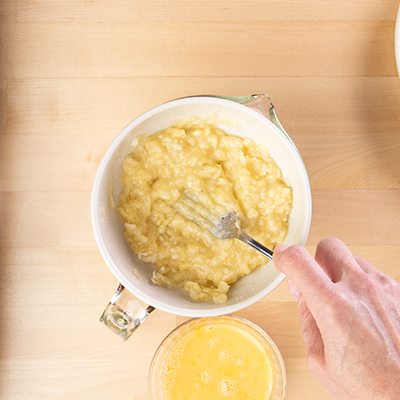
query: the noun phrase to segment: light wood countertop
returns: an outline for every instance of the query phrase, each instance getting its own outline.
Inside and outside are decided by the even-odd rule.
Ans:
[[[290,0],[192,0],[111,0],[2,0],[0,7],[0,274],[1,289],[0,374],[0,400],[58,400],[147,399],[147,373],[153,353],[165,336],[185,319],[156,310],[128,342],[123,342],[97,321],[118,285],[96,247],[90,220],[90,195],[96,169],[109,143],[131,120],[150,108],[173,98],[196,94],[243,95],[262,93],[270,95],[281,121],[303,156],[310,177],[313,199],[313,217],[307,248],[312,254],[320,238],[333,235],[343,239],[357,253],[400,282],[400,82],[395,64],[394,33],[399,1],[383,0],[311,0],[294,2]],[[329,400],[324,388],[308,373],[296,303],[283,282],[272,294],[237,314],[258,324],[273,338],[283,355],[288,375],[288,400]]]

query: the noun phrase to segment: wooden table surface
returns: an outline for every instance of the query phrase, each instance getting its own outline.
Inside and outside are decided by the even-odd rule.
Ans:
[[[96,248],[90,221],[90,195],[95,172],[108,145],[126,124],[146,110],[170,99],[197,94],[244,95],[263,92],[271,96],[281,121],[302,154],[309,174],[313,198],[313,220],[306,248],[313,253],[319,240],[332,234],[341,238],[357,253],[371,260],[377,267],[400,282],[400,83],[395,63],[394,32],[399,1],[385,0],[155,0],[3,0],[0,5],[0,301],[0,398],[8,400],[59,400],[147,399],[147,373],[153,353],[163,338],[184,319],[156,310],[128,342],[123,342],[97,321],[118,284]],[[284,283],[265,299],[237,313],[261,326],[278,345],[286,364],[288,380],[288,400],[324,400],[329,398],[322,386],[308,373],[296,304]]]

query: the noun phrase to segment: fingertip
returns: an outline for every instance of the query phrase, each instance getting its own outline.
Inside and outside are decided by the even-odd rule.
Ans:
[[[293,245],[285,249],[285,247],[280,247],[276,259],[274,256],[274,264],[277,269],[288,277],[295,285],[301,293],[307,300],[309,306],[314,309],[318,304],[320,298],[327,295],[329,287],[330,279],[310,254],[303,246],[297,245]],[[293,296],[296,298],[297,293],[294,290]]]
[[[276,246],[274,250],[274,255],[277,254],[278,254],[284,251],[289,247],[284,244],[280,244]]]
[[[274,264],[277,269],[284,274],[288,276],[290,280],[296,281],[296,277],[299,272],[298,264],[304,264],[311,261],[308,259],[313,257],[309,254],[304,247],[296,244],[289,247],[285,245],[281,245],[277,246],[278,252],[274,251]]]
[[[340,239],[336,237],[332,236],[331,237],[327,237],[321,240],[317,245],[316,251],[318,254],[318,250],[325,250],[327,249],[347,247],[345,243]]]
[[[289,247],[283,244],[279,244],[274,251],[274,256],[276,256],[276,259],[274,257],[274,261],[276,260],[278,265],[285,265],[285,268],[290,267],[294,267],[296,263],[297,263],[299,259],[303,259],[306,256],[310,256],[303,246],[297,245],[293,245]]]
[[[285,258],[284,254],[285,254],[289,247],[283,244],[278,244],[274,249],[273,257],[273,261],[275,266],[280,272],[284,273],[283,268],[285,267],[285,263],[283,259]]]
[[[332,282],[336,283],[342,280],[345,275],[344,271],[350,272],[359,270],[360,265],[347,245],[341,240],[335,237],[329,237],[320,241],[317,246],[315,254],[315,259],[331,280]]]

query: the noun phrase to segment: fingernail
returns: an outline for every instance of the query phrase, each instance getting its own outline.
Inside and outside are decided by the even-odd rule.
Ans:
[[[289,280],[288,285],[289,290],[296,301],[297,302],[299,297],[301,293],[300,291],[295,284],[291,281],[290,282]]]
[[[283,244],[279,244],[279,245],[275,247],[274,252],[276,254],[277,254],[287,249],[289,247]]]

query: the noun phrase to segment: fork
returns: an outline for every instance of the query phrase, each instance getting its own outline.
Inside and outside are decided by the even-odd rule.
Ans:
[[[241,227],[241,222],[240,220],[234,211],[230,211],[221,217],[216,215],[206,207],[198,202],[196,200],[195,194],[190,191],[185,191],[185,194],[182,194],[177,202],[173,206],[174,210],[189,220],[193,221],[202,228],[209,231],[211,233],[217,238],[222,239],[229,239],[236,238],[249,245],[271,260],[273,260],[273,251],[264,246],[248,235]]]

